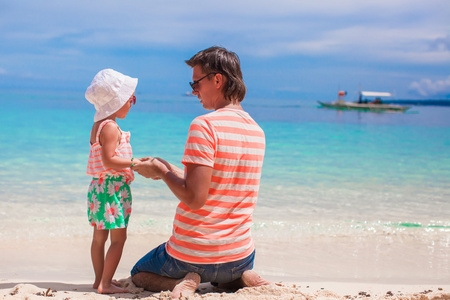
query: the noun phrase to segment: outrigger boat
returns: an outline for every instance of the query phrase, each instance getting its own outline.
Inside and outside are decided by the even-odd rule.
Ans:
[[[329,103],[318,101],[318,103],[323,107],[344,110],[354,110],[367,111],[382,112],[386,111],[399,112],[403,112],[409,109],[412,106],[407,106],[391,104],[383,103],[380,97],[390,97],[393,95],[391,93],[381,92],[375,92],[363,91],[359,92],[359,98],[357,102],[345,102],[344,97],[348,94],[344,91],[338,91],[338,101]],[[370,101],[362,97],[375,97],[375,100]]]

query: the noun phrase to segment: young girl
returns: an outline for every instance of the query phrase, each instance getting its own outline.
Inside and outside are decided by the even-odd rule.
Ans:
[[[91,257],[95,274],[95,280],[93,286],[100,293],[122,293],[127,291],[114,284],[112,279],[120,260],[127,235],[126,228],[130,217],[132,201],[130,185],[134,178],[132,167],[139,162],[139,159],[133,158],[129,132],[123,132],[115,122],[116,118],[125,119],[132,105],[136,103],[135,91],[138,79],[129,77],[111,69],[106,69],[99,72],[94,78],[85,95],[86,99],[95,106],[96,112],[90,138],[91,149],[87,169],[87,174],[93,177],[88,192],[88,217],[91,224],[94,228],[91,249]],[[111,243],[105,258],[104,247],[110,233]]]

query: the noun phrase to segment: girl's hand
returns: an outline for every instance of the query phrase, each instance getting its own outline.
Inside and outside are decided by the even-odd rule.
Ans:
[[[134,157],[132,162],[134,166],[133,165],[132,170],[134,167],[135,166],[142,162],[141,159],[135,158]]]
[[[152,157],[145,157],[147,158],[143,158],[139,159],[139,163],[136,163],[133,168],[134,171],[147,178],[151,178],[155,180],[158,180],[162,178],[159,175],[159,174],[161,170],[160,168],[161,166],[159,161]]]

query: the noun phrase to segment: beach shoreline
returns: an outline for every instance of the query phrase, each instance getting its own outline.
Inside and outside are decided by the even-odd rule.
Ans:
[[[413,285],[389,284],[334,282],[300,282],[296,283],[286,282],[278,282],[268,286],[249,288],[244,288],[237,291],[221,290],[207,283],[201,283],[195,294],[187,299],[228,299],[232,300],[245,299],[257,300],[264,299],[390,299],[450,299],[450,285]],[[170,291],[155,293],[136,288],[129,277],[120,279],[121,286],[129,289],[129,293],[106,295],[98,294],[89,283],[75,281],[71,282],[50,281],[28,282],[30,281],[0,282],[0,299],[36,299],[48,297],[55,299],[92,299],[96,300],[109,299],[170,299]]]
[[[138,289],[132,284],[129,272],[135,262],[148,251],[166,240],[167,235],[154,235],[140,237],[132,234],[125,245],[124,254],[116,272],[115,278],[121,282],[124,286],[131,289],[133,293],[110,295],[99,295],[92,287],[93,272],[89,255],[90,237],[34,239],[22,239],[10,240],[0,246],[2,254],[0,258],[0,299],[38,299],[50,296],[54,299],[120,299],[168,299],[170,292],[153,293]],[[358,298],[383,299],[450,299],[450,284],[428,282],[420,283],[410,281],[389,283],[387,279],[381,279],[374,282],[364,282],[360,280],[346,281],[328,281],[312,279],[310,281],[286,275],[268,275],[271,263],[273,263],[273,253],[266,255],[262,250],[254,269],[274,284],[270,287],[248,288],[234,292],[219,290],[208,283],[202,283],[197,292],[191,299],[327,299],[354,299]]]
[[[416,114],[378,114],[319,110],[315,101],[305,101],[297,104],[277,98],[277,101],[248,103],[249,112],[263,127],[268,143],[257,207],[253,216],[252,234],[256,249],[255,271],[278,286],[224,294],[237,299],[303,299],[305,294],[311,299],[339,297],[386,297],[391,292],[390,299],[448,299],[450,278],[449,249],[450,242],[449,197],[449,107],[415,107]],[[0,299],[39,299],[38,293],[57,290],[54,298],[67,299],[86,298],[97,299],[151,297],[146,293],[105,296],[99,295],[90,287],[94,276],[90,256],[91,228],[86,216],[86,193],[90,179],[85,174],[88,151],[89,132],[92,121],[92,108],[76,95],[69,96],[64,91],[52,93],[7,94],[3,121],[4,129],[3,161],[0,185],[1,200],[0,247]],[[121,127],[132,132],[132,141],[136,156],[160,156],[179,166],[186,140],[187,128],[200,109],[182,97],[159,98],[143,94],[139,98],[139,110],[134,110],[132,118],[121,120]],[[127,281],[134,264],[151,249],[168,240],[172,230],[174,212],[179,201],[163,183],[136,176],[132,186],[133,208],[123,255],[115,275],[116,279]],[[208,286],[203,285],[197,298],[210,299],[224,295]],[[405,294],[418,296],[405,298]]]

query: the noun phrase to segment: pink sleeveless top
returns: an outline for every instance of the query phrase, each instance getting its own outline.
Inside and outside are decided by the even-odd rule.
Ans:
[[[99,138],[101,131],[106,124],[112,121],[117,127],[121,133],[121,138],[120,142],[115,151],[115,153],[118,157],[129,158],[131,159],[133,155],[131,146],[130,141],[130,132],[123,132],[117,124],[117,123],[112,120],[104,120],[100,125],[96,135],[96,142],[91,145],[89,158],[87,168],[87,174],[95,178],[101,178],[107,175],[121,176],[125,176],[130,182],[134,180],[134,174],[131,168],[127,168],[118,170],[111,168],[106,168],[103,163],[102,158],[102,146],[100,145]]]

